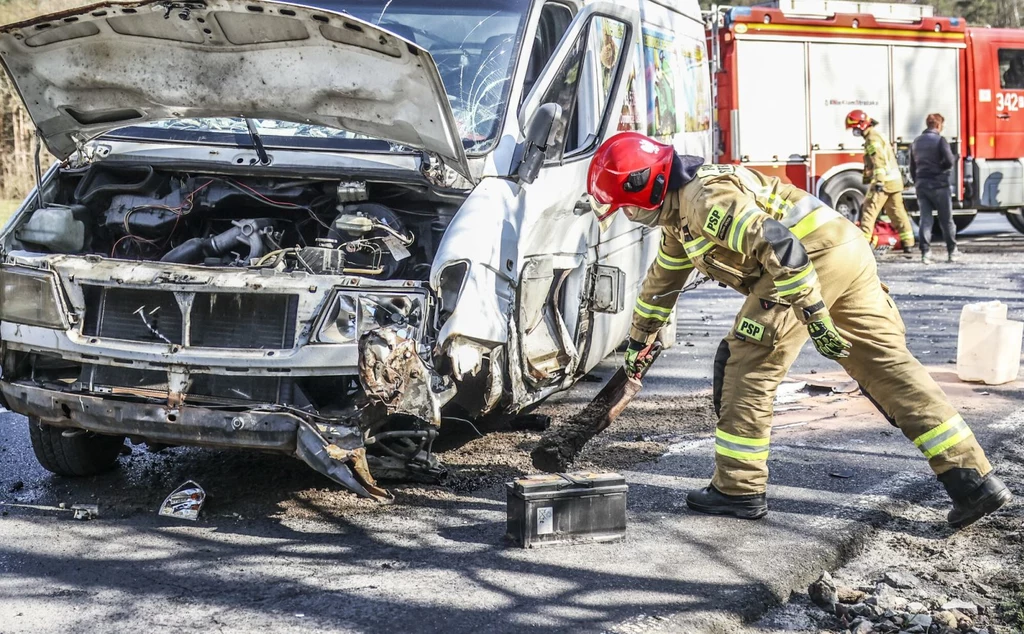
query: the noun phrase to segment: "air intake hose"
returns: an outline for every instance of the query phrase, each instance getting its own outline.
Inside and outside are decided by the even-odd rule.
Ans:
[[[248,259],[258,258],[265,254],[266,250],[260,235],[261,230],[274,224],[271,219],[252,219],[235,222],[232,228],[217,235],[205,238],[193,238],[172,249],[162,257],[160,261],[185,264],[192,264],[201,263],[205,258],[222,256],[229,252],[234,246],[240,245],[248,248]]]

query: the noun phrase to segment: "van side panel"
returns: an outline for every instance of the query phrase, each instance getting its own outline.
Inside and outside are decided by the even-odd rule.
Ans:
[[[703,22],[696,2],[657,2],[645,0],[641,3],[642,35],[634,67],[634,74],[619,130],[633,129],[673,145],[678,152],[712,159],[711,137],[712,111],[709,60]],[[668,8],[667,3],[686,12]]]

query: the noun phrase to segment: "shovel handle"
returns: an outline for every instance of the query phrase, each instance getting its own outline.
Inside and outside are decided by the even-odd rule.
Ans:
[[[639,373],[639,377],[629,377],[629,381],[634,381],[639,384],[643,379],[654,363],[660,355],[664,348],[663,344],[659,341],[654,341],[649,347],[646,354],[651,357],[650,362],[646,363]]]

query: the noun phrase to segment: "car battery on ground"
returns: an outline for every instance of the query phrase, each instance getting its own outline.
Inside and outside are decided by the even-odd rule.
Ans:
[[[624,538],[626,526],[626,496],[628,487],[623,476],[613,473],[575,473],[541,474],[520,478],[506,484],[507,500],[507,538],[525,548],[574,543],[615,541]]]

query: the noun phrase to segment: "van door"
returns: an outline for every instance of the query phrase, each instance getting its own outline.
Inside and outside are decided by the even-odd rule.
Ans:
[[[561,116],[555,123],[558,142],[549,147],[542,170],[534,182],[524,187],[525,213],[520,246],[523,262],[517,311],[524,377],[536,388],[562,381],[578,369],[594,331],[607,332],[606,321],[616,315],[591,313],[588,298],[595,265],[613,261],[625,267],[638,268],[643,233],[640,227],[619,219],[602,236],[586,202],[586,176],[590,161],[599,144],[614,133],[639,32],[639,12],[619,4],[590,3],[576,15],[555,52],[524,101],[519,115],[523,128],[540,104],[555,103],[561,107]],[[600,246],[614,240],[616,253],[603,252]]]

